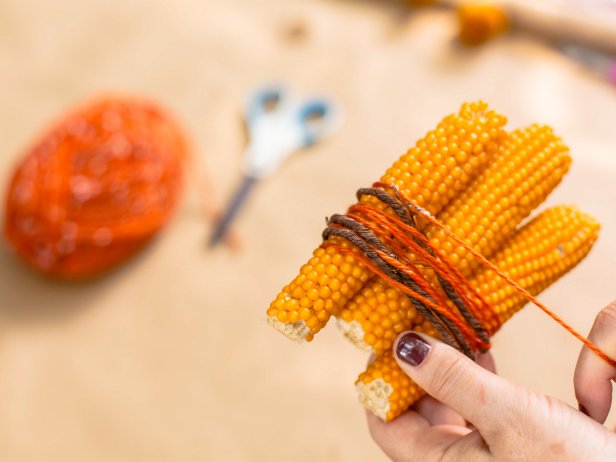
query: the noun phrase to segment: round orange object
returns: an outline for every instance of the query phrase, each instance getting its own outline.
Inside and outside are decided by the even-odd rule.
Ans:
[[[491,39],[504,33],[509,29],[509,19],[506,13],[501,6],[497,5],[480,3],[471,3],[469,4],[462,4],[458,9],[458,20],[460,28],[459,38],[462,43],[469,46],[475,46],[480,45]]]
[[[29,265],[46,274],[66,279],[83,279],[99,274],[128,259],[146,244],[168,220],[181,195],[184,165],[187,154],[187,142],[179,125],[161,108],[150,102],[125,98],[106,98],[84,106],[67,115],[44,134],[18,165],[11,180],[6,200],[5,234],[12,247]]]

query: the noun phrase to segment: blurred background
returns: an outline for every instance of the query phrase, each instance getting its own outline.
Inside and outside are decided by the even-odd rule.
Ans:
[[[616,257],[616,88],[609,82],[610,34],[616,32],[614,2],[564,2],[554,2],[547,18],[583,10],[588,22],[576,23],[576,37],[594,49],[566,54],[560,46],[566,39],[542,23],[526,23],[512,12],[513,29],[476,48],[459,44],[457,15],[450,6],[413,7],[401,2],[357,0],[174,0],[61,0],[1,0],[0,5],[0,183],[5,190],[14,165],[49,122],[77,102],[112,91],[147,96],[170,108],[190,132],[199,172],[208,171],[218,201],[225,202],[239,181],[246,138],[242,125],[242,102],[262,82],[284,81],[301,93],[324,93],[332,96],[344,112],[344,122],[333,136],[290,160],[258,187],[234,227],[243,241],[240,251],[206,247],[211,227],[202,215],[198,181],[189,182],[183,202],[165,232],[138,257],[102,279],[76,284],[58,283],[35,274],[15,258],[5,242],[0,247],[0,459],[7,461],[198,461],[385,461],[369,435],[352,384],[368,359],[330,326],[308,345],[294,345],[265,324],[265,309],[318,243],[325,216],[346,209],[358,187],[373,182],[389,164],[463,101],[483,99],[509,117],[509,129],[537,122],[552,125],[571,147],[574,167],[548,203],[574,202],[603,223],[602,237],[589,257],[573,272],[542,295],[541,300],[585,334],[599,309],[616,297],[613,265]],[[580,344],[536,308],[528,307],[495,336],[493,350],[500,373],[511,380],[574,405],[572,375]],[[512,3],[513,11],[533,3]],[[608,424],[616,425],[613,411]]]

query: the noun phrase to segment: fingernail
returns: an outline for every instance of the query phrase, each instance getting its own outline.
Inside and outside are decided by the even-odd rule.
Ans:
[[[413,366],[417,366],[423,362],[431,347],[425,340],[418,335],[412,332],[409,332],[401,337],[396,348],[396,353],[399,358],[405,362]]]
[[[579,411],[583,413],[588,416],[589,416],[588,410],[582,404],[578,403],[578,407]]]

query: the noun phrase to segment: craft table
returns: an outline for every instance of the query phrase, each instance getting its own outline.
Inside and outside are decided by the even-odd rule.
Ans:
[[[369,436],[352,384],[368,359],[330,326],[309,345],[293,344],[265,324],[265,311],[272,297],[292,277],[318,242],[326,214],[343,211],[353,200],[355,190],[374,181],[392,161],[463,101],[482,98],[509,117],[509,128],[539,122],[552,125],[571,147],[574,167],[548,203],[573,202],[598,218],[604,227],[598,245],[580,267],[540,297],[544,302],[585,334],[599,309],[616,297],[614,266],[616,259],[616,90],[527,35],[507,36],[477,50],[460,49],[455,42],[455,17],[445,9],[410,10],[387,1],[337,0],[122,0],[65,0],[61,1],[5,0],[0,5],[0,184],[5,188],[13,164],[47,123],[75,102],[105,92],[139,93],[161,101],[180,117],[191,134],[198,164],[211,172],[218,199],[226,199],[238,181],[245,139],[241,123],[241,102],[253,87],[267,81],[286,81],[302,92],[325,92],[336,97],[346,112],[344,125],[337,135],[287,162],[275,176],[260,184],[236,227],[243,240],[242,252],[205,248],[210,226],[203,220],[196,184],[190,184],[183,204],[166,231],[142,255],[109,276],[91,283],[61,284],[33,275],[0,244],[0,461],[330,461],[372,462],[386,460]],[[537,309],[529,306],[495,337],[493,349],[500,375],[575,406],[571,376],[581,344]]]

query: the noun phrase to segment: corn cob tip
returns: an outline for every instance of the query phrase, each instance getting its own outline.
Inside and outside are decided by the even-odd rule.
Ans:
[[[288,338],[293,341],[300,343],[311,340],[313,336],[310,329],[303,320],[293,323],[283,323],[275,317],[269,315],[266,319],[267,323],[269,324]]]
[[[364,339],[365,333],[360,323],[354,320],[348,322],[341,318],[337,318],[337,326],[344,336],[348,339],[358,348],[363,351],[372,352],[372,347],[365,342]]]
[[[382,378],[378,378],[367,383],[359,381],[355,385],[359,400],[364,407],[383,420],[388,421],[388,415],[390,411],[390,398],[393,392],[393,387]]]

